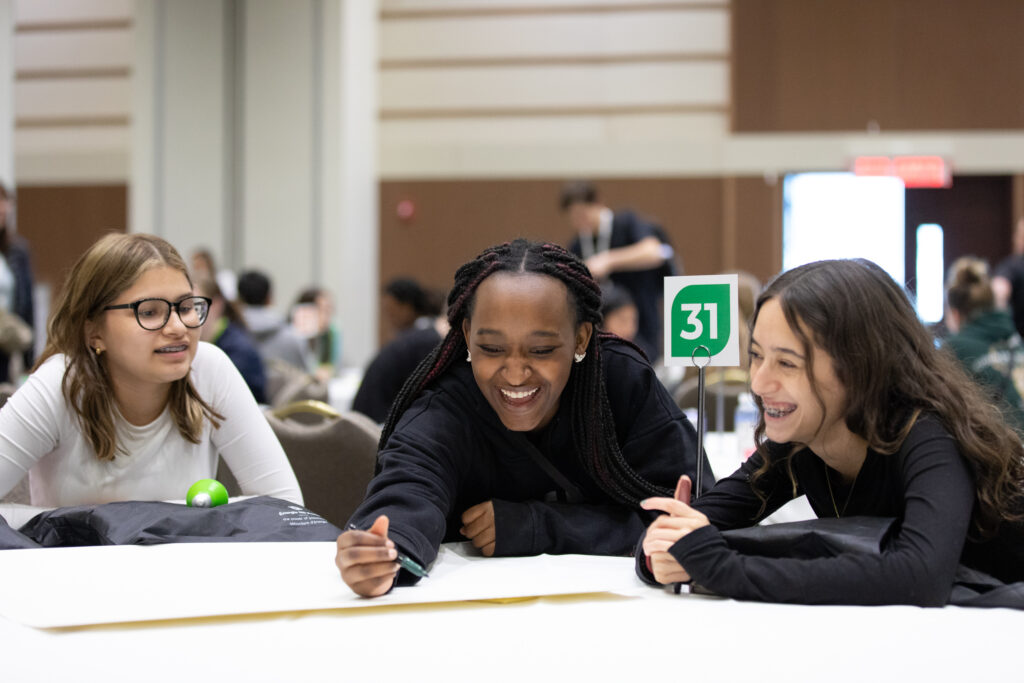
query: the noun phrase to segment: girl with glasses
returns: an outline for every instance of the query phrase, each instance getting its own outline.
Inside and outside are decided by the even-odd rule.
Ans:
[[[48,508],[126,500],[181,500],[192,482],[215,475],[219,455],[223,456],[245,494],[268,495],[302,504],[298,483],[282,449],[237,369],[219,348],[200,341],[200,329],[209,311],[210,300],[195,294],[186,266],[177,251],[162,238],[141,234],[110,234],[100,239],[74,265],[49,321],[47,345],[28,379],[0,411],[0,495],[6,494],[28,472],[33,506]],[[38,510],[25,511],[3,509],[12,526]]]

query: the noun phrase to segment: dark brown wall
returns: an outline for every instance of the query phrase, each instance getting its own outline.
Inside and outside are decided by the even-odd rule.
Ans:
[[[923,223],[937,223],[943,227],[944,243],[944,270],[948,271],[949,266],[959,257],[968,255],[983,258],[994,268],[1009,254],[1013,225],[1013,194],[1014,176],[957,176],[949,189],[910,189],[906,191],[905,207],[906,223],[906,268],[908,289],[915,290],[913,279],[916,255],[916,228]]]
[[[380,271],[382,284],[395,276],[411,276],[427,286],[444,289],[451,285],[456,268],[488,246],[520,236],[567,244],[573,235],[558,208],[561,181],[484,180],[476,181],[390,181],[381,183],[381,234]],[[604,202],[613,209],[630,208],[662,224],[678,252],[687,274],[715,273],[738,268],[748,270],[763,280],[775,274],[781,266],[781,186],[767,184],[759,178],[671,178],[607,179],[596,182]],[[397,205],[405,199],[415,203],[415,217],[408,222],[397,218]]]
[[[27,239],[31,250],[35,281],[51,284],[53,295],[58,292],[68,271],[78,257],[100,236],[111,231],[125,232],[127,224],[127,185],[19,187],[17,193],[18,232]]]
[[[744,132],[865,130],[873,120],[883,130],[1007,129],[1024,128],[1024,2],[1012,0],[737,0],[733,1],[733,130]]]

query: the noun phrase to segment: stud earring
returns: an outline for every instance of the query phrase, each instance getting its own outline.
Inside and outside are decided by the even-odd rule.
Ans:
[[[578,353],[574,354],[574,361],[575,363],[579,363],[583,361],[586,356],[585,352],[581,353]]]
[[[94,350],[97,357],[98,357],[101,355],[102,351],[101,347],[97,346]]]
[[[471,357],[471,353],[468,349],[466,359],[467,362],[471,362],[472,358]]]

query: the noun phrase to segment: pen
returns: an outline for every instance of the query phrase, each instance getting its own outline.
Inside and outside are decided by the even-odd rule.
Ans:
[[[395,561],[403,568],[418,577],[424,578],[429,577],[428,572],[417,562],[400,551],[396,548],[397,557]],[[360,530],[355,524],[349,524],[347,528],[350,530]]]

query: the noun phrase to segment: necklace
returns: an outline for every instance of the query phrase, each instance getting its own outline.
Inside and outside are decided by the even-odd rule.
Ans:
[[[829,473],[828,465],[822,460],[825,471],[825,475],[829,493],[833,508],[836,518],[840,518],[845,513],[848,506],[859,475],[859,471],[855,476],[849,490],[841,512],[838,508],[833,492],[831,484],[831,477]]]

